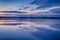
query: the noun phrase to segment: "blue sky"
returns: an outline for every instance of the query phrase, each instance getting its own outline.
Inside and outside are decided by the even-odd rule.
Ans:
[[[59,12],[60,14],[60,9],[59,11],[60,7],[60,0],[0,0],[0,11],[6,11],[10,11],[11,14],[11,11],[19,11],[16,13],[21,12],[26,12],[22,14],[22,16],[25,15],[34,16],[32,15],[36,16],[35,15],[41,16],[44,15],[45,16],[46,15],[51,16],[51,15],[55,16],[56,14],[56,16],[60,15]],[[15,12],[14,13],[17,15]],[[3,12],[3,13],[4,13],[5,12]],[[13,14],[13,13],[12,12],[12,14]],[[18,15],[19,15],[19,14],[18,13]]]
[[[27,4],[33,0],[28,1],[28,0],[0,0],[0,10],[9,10],[9,9],[13,9],[13,10],[19,8],[21,5]],[[27,2],[26,2],[27,1]]]

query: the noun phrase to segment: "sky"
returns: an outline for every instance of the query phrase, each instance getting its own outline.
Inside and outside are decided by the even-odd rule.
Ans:
[[[12,10],[10,9],[15,10],[16,8],[16,11],[19,7],[20,9],[20,6],[25,6],[30,3],[32,0],[0,0],[0,10]],[[26,3],[26,1],[27,1],[27,2]],[[30,5],[28,5],[28,6],[29,6]]]
[[[5,16],[7,14],[7,16],[13,15],[13,16],[18,16],[18,15],[21,16],[22,15],[22,16],[25,15],[25,16],[52,16],[53,15],[53,16],[58,16],[58,17],[60,16],[59,12],[60,13],[60,0],[0,0],[0,16]],[[22,12],[22,13],[19,13],[19,12]],[[9,15],[9,14],[11,14]],[[6,11],[6,12],[5,11]],[[9,13],[8,13],[9,12]],[[13,12],[13,13],[12,12]],[[15,13],[16,12],[16,13]],[[24,13],[23,13],[24,12]],[[12,14],[11,13],[12,13]],[[19,14],[18,13],[19,13]],[[13,15],[14,14],[14,15]]]

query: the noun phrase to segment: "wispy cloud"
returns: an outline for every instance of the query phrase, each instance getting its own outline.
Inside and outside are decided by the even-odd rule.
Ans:
[[[27,12],[17,11],[0,11],[0,12],[5,13],[25,13]]]
[[[12,16],[18,16],[18,15],[23,16],[24,15],[24,16],[29,16],[29,15],[31,16],[31,15],[34,15],[37,16],[40,15],[41,16],[43,15],[43,16],[50,16],[50,15],[53,15],[54,16],[54,15],[57,16],[57,15],[60,15],[59,13],[60,13],[60,10],[59,10],[60,6],[53,6],[53,7],[43,8],[43,9],[36,9],[37,8],[37,6],[35,8],[33,8],[34,6],[32,8],[31,7],[28,7],[28,8],[24,7],[25,8],[20,10],[20,9],[19,10],[15,10],[15,11],[0,11],[1,12],[0,17],[2,15],[2,16],[5,15],[6,16],[6,15],[9,16],[9,15],[12,15]],[[32,9],[33,8],[33,9]]]
[[[49,7],[47,8],[34,10],[32,9],[31,9],[19,10],[20,11],[26,12],[28,14],[36,14],[40,13],[40,14],[44,13],[48,13],[49,15],[49,13],[53,14],[53,11],[55,13],[54,9],[55,10],[58,11],[56,9],[60,8],[60,6],[52,6],[54,7]],[[38,7],[34,8],[36,9]],[[56,13],[58,13],[57,11]],[[52,10],[52,11],[51,12],[51,10]],[[59,9],[59,11],[60,11],[60,10]]]
[[[55,6],[60,6],[59,3],[60,5],[60,0],[35,0],[30,4],[34,4],[39,5],[38,9],[41,8],[43,8]]]
[[[59,8],[60,8],[60,5],[59,4],[60,4],[60,1],[59,0],[57,1],[57,0],[54,1],[54,0],[30,0],[31,2],[28,3],[23,3],[23,0],[21,4],[17,3],[17,5],[10,5],[10,6],[8,6],[8,8],[7,7],[2,8],[4,9],[4,11],[0,11],[0,12],[2,12],[0,15],[2,15],[3,12],[3,15],[12,15],[13,16],[19,15],[19,16],[32,16],[33,14],[34,16],[38,16],[39,15],[39,16],[51,16],[52,14],[54,16],[60,15],[59,13],[60,13],[59,11],[60,11]],[[16,3],[16,1],[18,2],[17,0],[16,1],[13,1],[14,3]],[[8,10],[6,11],[5,8]],[[59,2],[57,3],[57,2]],[[59,4],[58,4],[59,3]],[[14,11],[15,10],[15,11]],[[55,13],[55,14],[54,14]]]

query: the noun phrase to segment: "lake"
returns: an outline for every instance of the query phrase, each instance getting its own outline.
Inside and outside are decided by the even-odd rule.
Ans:
[[[23,18],[19,19],[21,18],[15,19],[17,18],[13,19],[14,18],[9,19],[5,18],[7,19],[4,18],[2,19],[0,19],[0,39],[3,40],[8,40],[6,39],[11,40],[60,40],[60,19],[46,19],[40,18],[42,19],[38,18],[36,19],[34,18],[35,19],[31,18],[33,19],[29,18]]]

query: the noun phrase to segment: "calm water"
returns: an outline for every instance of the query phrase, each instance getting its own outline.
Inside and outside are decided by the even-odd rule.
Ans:
[[[60,19],[0,19],[0,39],[3,40],[7,39],[10,40],[60,40]]]

